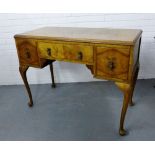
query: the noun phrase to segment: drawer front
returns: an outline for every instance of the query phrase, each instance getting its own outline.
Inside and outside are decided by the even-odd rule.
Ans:
[[[38,44],[38,51],[39,55],[41,58],[52,59],[58,59],[56,58],[60,59],[63,59],[64,57],[62,54],[62,45],[60,44],[54,43],[40,42]]]
[[[18,41],[20,42],[17,41],[17,47],[18,53],[20,64],[25,65],[39,66],[40,65],[39,58],[38,56],[36,47],[34,42],[28,41],[20,41],[22,42]]]
[[[96,76],[103,77],[110,79],[110,78],[113,79],[127,80],[128,76],[129,68],[130,50],[130,47],[128,46],[104,46],[100,47],[97,47],[96,56]]]
[[[93,63],[93,48],[91,46],[87,45],[75,44],[53,43],[39,42],[38,44],[38,48],[39,56],[42,58],[53,59],[57,60],[61,60],[73,62],[86,63],[87,64]]]
[[[89,63],[87,64],[91,63],[89,64],[93,63],[93,47],[88,45],[80,45],[76,44],[72,45],[63,44],[62,47],[63,45],[63,54],[65,59],[67,60],[71,60],[76,62]]]

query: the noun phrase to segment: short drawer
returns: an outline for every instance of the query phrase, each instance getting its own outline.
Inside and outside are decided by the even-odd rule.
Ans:
[[[59,58],[57,59],[62,59],[64,58],[62,54],[62,45],[60,44],[54,43],[42,42],[38,42],[37,51],[38,49],[39,56],[40,58],[51,59],[55,59]]]
[[[92,46],[80,44],[76,44],[60,43],[53,43],[43,42],[39,42],[38,45],[38,49],[39,55],[41,58],[52,59],[59,60],[63,60],[72,62],[76,62],[89,64],[93,63],[93,50]]]
[[[63,51],[63,55],[66,60],[70,60],[81,63],[86,63],[90,64],[93,63],[93,47],[88,45],[75,44],[73,45],[68,44],[67,46],[67,44],[63,44],[62,47]]]
[[[115,46],[111,45],[109,46],[105,46],[97,47],[96,54],[96,72],[95,70],[96,76],[103,77],[110,79],[110,78],[113,79],[127,80],[128,76],[129,68],[130,50],[130,46]]]

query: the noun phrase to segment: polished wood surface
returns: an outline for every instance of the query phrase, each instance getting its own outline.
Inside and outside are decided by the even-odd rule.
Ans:
[[[112,46],[107,46],[97,47],[96,58],[96,76],[111,78],[116,78],[122,80],[127,80],[128,76],[129,65],[130,53],[130,47],[128,46],[116,46],[110,45]]]
[[[40,58],[43,58],[53,60],[57,59],[58,60],[68,61],[71,62],[71,61],[74,62],[88,64],[92,64],[93,62],[93,46],[91,46],[85,43],[86,44],[65,43],[61,44],[57,42],[39,42],[38,45],[38,52],[40,56]]]
[[[135,29],[118,29],[96,28],[84,28],[50,27],[43,28],[21,34],[15,35],[15,39],[16,43],[20,66],[19,69],[28,93],[30,101],[29,106],[33,105],[32,95],[30,89],[26,76],[26,72],[29,67],[35,67],[42,68],[46,66],[46,65],[50,65],[51,76],[52,80],[52,87],[55,87],[53,68],[53,63],[55,60],[60,61],[64,61],[76,63],[85,64],[94,76],[96,78],[105,79],[114,81],[120,90],[124,93],[124,97],[121,115],[120,122],[120,126],[119,131],[120,135],[125,135],[124,123],[125,117],[127,110],[129,104],[133,105],[132,97],[136,82],[138,74],[139,68],[139,57],[142,31]]]
[[[133,45],[136,41],[139,36],[140,34],[141,36],[142,31],[137,29],[120,29],[102,28],[82,28],[64,27],[46,27],[42,28],[28,32],[21,34],[16,35],[15,37],[29,38],[38,39],[43,39],[48,40],[46,39],[54,40],[69,41],[82,42],[101,43],[106,43],[110,42],[112,44],[118,44]]]
[[[46,64],[47,60],[39,58],[37,50],[37,45],[36,47],[37,42],[36,40],[30,39],[23,39],[25,40],[18,38],[16,38],[16,44],[19,60],[20,66],[25,66],[23,65],[28,66],[26,65],[33,67],[37,67],[41,68],[42,67]]]

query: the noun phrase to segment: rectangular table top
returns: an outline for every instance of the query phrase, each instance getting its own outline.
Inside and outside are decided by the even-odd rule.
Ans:
[[[121,44],[129,45],[133,45],[137,39],[142,33],[142,30],[138,29],[122,29],[102,28],[88,28],[68,27],[44,27],[42,28],[41,28],[24,33],[15,35],[16,38],[20,37],[21,38],[48,39],[64,41],[74,41],[81,42],[100,43]]]

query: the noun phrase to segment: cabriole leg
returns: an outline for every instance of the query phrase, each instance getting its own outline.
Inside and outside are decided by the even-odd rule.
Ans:
[[[131,92],[131,88],[130,84],[126,84],[117,82],[114,83],[118,86],[118,89],[119,87],[121,91],[122,90],[124,94],[124,98],[123,103],[121,115],[120,122],[119,134],[122,136],[126,135],[126,132],[124,128],[124,122],[128,106],[130,100]]]
[[[132,81],[131,91],[130,102],[129,100],[130,106],[133,106],[134,104],[132,97],[133,99],[133,95],[136,83],[138,75],[139,69],[139,65],[136,70],[135,74]]]
[[[23,80],[24,83],[29,97],[29,101],[28,104],[31,108],[33,105],[33,101],[31,91],[27,80],[26,71],[27,71],[29,67],[27,66],[20,66],[19,69],[19,71]]]

